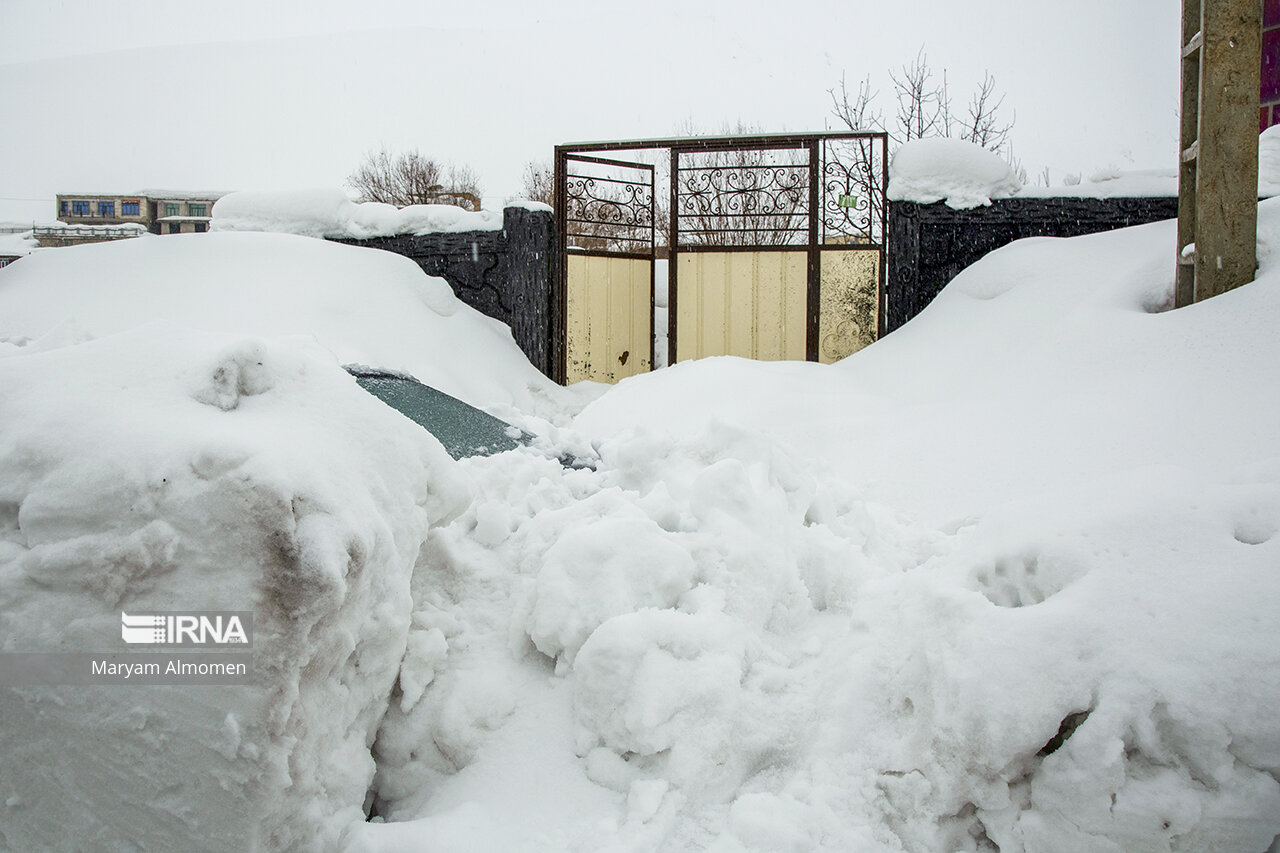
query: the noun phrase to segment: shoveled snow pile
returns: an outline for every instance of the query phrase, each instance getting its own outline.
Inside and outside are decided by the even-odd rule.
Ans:
[[[480,407],[547,409],[561,390],[532,367],[512,338],[509,327],[461,303],[443,279],[428,276],[410,259],[386,252],[279,234],[213,233],[87,245],[37,253],[5,268],[0,283],[0,347],[51,334],[67,341],[99,337],[160,320],[226,333],[268,336],[303,335],[315,339],[342,363],[357,363],[407,372],[443,391]]]
[[[992,253],[960,276],[913,322],[836,366],[710,358],[627,380],[605,393],[546,443],[595,447],[598,465],[575,470],[527,449],[449,464],[434,442],[364,398],[315,346],[149,328],[72,346],[66,333],[11,348],[0,361],[1,638],[8,649],[24,637],[74,649],[130,595],[173,604],[201,577],[198,607],[250,603],[269,630],[262,651],[279,664],[267,695],[126,687],[53,701],[34,689],[0,694],[0,746],[24,744],[22,776],[0,766],[0,833],[70,850],[130,835],[160,849],[213,847],[374,851],[1268,851],[1280,832],[1280,572],[1280,366],[1280,202],[1259,205],[1261,271],[1255,284],[1172,312],[1173,223],[1067,240],[1024,240]],[[301,577],[302,611],[272,609],[280,578]],[[171,759],[208,777],[185,787],[158,764]],[[42,755],[76,755],[53,768],[32,767]],[[130,764],[161,774],[154,788]]]
[[[455,522],[432,532],[426,550],[434,569],[415,584],[414,632],[394,705],[376,744],[378,822],[352,826],[347,851],[531,850],[1266,851],[1280,832],[1280,681],[1267,675],[1280,670],[1280,402],[1259,390],[1280,384],[1280,274],[1269,254],[1280,234],[1280,207],[1262,206],[1263,267],[1257,283],[1185,310],[1169,311],[1173,223],[1071,240],[1028,240],[998,251],[959,277],[920,318],[836,367],[710,359],[624,382],[584,410],[576,424],[600,449],[599,470],[557,474],[551,465],[503,458],[468,462],[478,497]]]
[[[385,203],[351,201],[343,191],[335,188],[291,191],[243,191],[225,195],[214,204],[211,227],[215,231],[260,231],[288,233],[319,238],[336,237],[363,239],[372,237],[448,232],[501,230],[503,223],[503,211],[484,210],[472,212],[453,205],[412,205],[401,208]]]
[[[903,145],[894,153],[889,172],[888,199],[910,201],[927,204],[942,200],[955,209],[966,209],[990,204],[992,199],[1012,196],[1020,191],[1023,185],[1008,162],[979,145],[962,140],[938,137],[914,140]]]
[[[253,610],[254,686],[11,687],[0,691],[0,846],[7,850],[332,850],[345,824],[361,819],[374,767],[369,751],[406,647],[412,572],[428,528],[467,506],[467,486],[438,442],[364,391],[319,347],[223,335],[160,324],[82,344],[46,349],[39,340],[0,361],[0,644],[4,652],[118,650],[121,613],[161,610]]]

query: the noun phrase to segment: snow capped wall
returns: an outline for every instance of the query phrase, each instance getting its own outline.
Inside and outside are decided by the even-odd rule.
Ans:
[[[223,196],[213,207],[211,228],[216,231],[260,231],[288,233],[304,236],[364,239],[372,237],[448,232],[501,230],[503,220],[502,211],[485,210],[474,212],[451,205],[414,205],[402,208],[375,202],[355,203],[339,188],[289,191],[242,191]]]
[[[1012,196],[1021,190],[1022,184],[1008,163],[1000,157],[976,144],[960,140],[940,137],[914,140],[901,146],[895,153],[890,164],[888,198],[897,201],[911,201],[927,204],[944,200],[952,208],[963,209],[989,204],[992,199]]]

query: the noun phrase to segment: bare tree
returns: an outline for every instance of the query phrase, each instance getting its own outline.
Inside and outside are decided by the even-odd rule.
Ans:
[[[382,202],[402,206],[421,204],[450,204],[470,210],[480,210],[481,192],[478,177],[469,167],[450,164],[443,165],[415,150],[394,154],[383,148],[376,152],[369,152],[358,168],[347,178],[347,183],[359,193],[362,201]]]
[[[933,73],[929,65],[927,56],[922,47],[911,64],[904,64],[896,74],[893,70],[888,72],[894,88],[897,105],[896,114],[896,131],[889,131],[894,141],[900,144],[919,138],[949,135],[951,120],[949,95],[944,70],[941,82],[935,82]]]
[[[870,76],[860,83],[856,94],[850,92],[843,77],[839,87],[827,90],[832,102],[832,115],[851,130],[886,130],[895,145],[930,136],[956,136],[976,143],[1007,158],[1011,157],[1010,134],[1016,119],[1016,112],[1005,118],[1005,94],[997,89],[995,77],[987,72],[970,99],[964,116],[953,115],[947,72],[945,68],[937,78],[928,62],[928,57],[922,47],[913,61],[890,73],[896,107],[892,126],[886,126],[883,114],[875,108],[878,92],[873,90]]]
[[[1016,113],[1006,121],[1002,117],[1001,111],[1005,100],[1005,93],[997,93],[995,77],[986,71],[983,80],[969,101],[966,118],[961,122],[959,138],[971,141],[997,153],[1007,153],[1009,134],[1016,119]]]
[[[858,93],[851,98],[844,75],[842,74],[838,96],[836,89],[827,89],[828,93],[831,98],[833,107],[832,112],[839,119],[852,131],[881,131],[885,129],[882,111],[874,109],[874,103],[880,92],[872,91],[870,75],[859,82]]]
[[[554,197],[554,171],[550,163],[544,160],[526,162],[522,178],[522,197],[526,199],[552,205]]]

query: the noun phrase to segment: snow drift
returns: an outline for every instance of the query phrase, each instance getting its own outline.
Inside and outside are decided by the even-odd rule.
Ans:
[[[1263,389],[1280,381],[1274,333],[1280,299],[1270,248],[1280,234],[1280,208],[1262,208],[1263,266],[1258,283],[1194,307],[1171,312],[1173,223],[1071,240],[1027,240],[996,252],[958,278],[924,314],[884,341],[834,367],[712,359],[625,381],[586,408],[575,423],[600,449],[600,469],[557,477],[503,459],[467,463],[479,491],[471,507],[429,538],[442,583],[421,587],[422,669],[432,674],[428,689],[392,709],[376,744],[380,823],[352,826],[348,851],[566,849],[1147,851],[1268,850],[1280,829],[1280,731],[1272,715],[1280,685],[1266,675],[1279,667],[1280,407]]]
[[[559,388],[534,369],[513,341],[509,328],[460,302],[444,279],[428,276],[410,259],[391,253],[282,234],[212,233],[113,242],[39,252],[5,268],[0,283],[0,349],[5,339],[18,342],[55,333],[68,341],[104,336],[161,319],[211,331],[274,337],[292,335],[314,337],[342,363],[359,363],[407,372],[445,392],[482,407],[535,409]]]
[[[1024,240],[994,252],[960,276],[913,322],[836,366],[711,358],[623,381],[547,440],[595,447],[597,468],[572,470],[529,450],[449,463],[432,440],[364,397],[316,346],[147,328],[79,345],[65,327],[0,357],[0,532],[0,635],[73,645],[131,595],[172,598],[196,576],[217,600],[266,611],[274,693],[121,693],[58,704],[26,691],[3,694],[4,832],[73,848],[86,840],[134,836],[344,851],[670,850],[765,851],[1267,851],[1280,833],[1280,644],[1280,399],[1280,266],[1280,201],[1259,205],[1260,271],[1256,283],[1192,307],[1171,311],[1173,223],[1066,240]],[[303,616],[280,616],[271,603],[282,578],[301,576]],[[203,768],[211,782],[185,787],[158,767],[171,756]],[[102,302],[79,321],[90,330],[121,308]],[[154,787],[126,767],[140,759],[165,782]],[[292,538],[292,564],[270,545],[274,530]],[[352,349],[378,324],[352,324]],[[47,609],[83,618],[40,622]]]

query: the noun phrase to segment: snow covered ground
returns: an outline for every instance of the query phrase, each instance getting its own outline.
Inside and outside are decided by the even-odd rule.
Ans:
[[[176,687],[0,688],[0,840],[17,849],[307,849],[344,851],[1142,851],[1275,851],[1280,815],[1280,338],[1280,202],[1259,205],[1261,272],[1253,285],[1171,312],[1173,223],[1066,240],[1024,240],[993,253],[957,278],[920,317],[836,366],[710,358],[627,380],[596,398],[544,387],[510,341],[402,259],[287,235],[211,234],[42,252],[0,271],[0,496],[0,641],[4,648],[74,648],[131,606],[255,609],[266,684],[204,693]],[[532,448],[453,463],[433,439],[359,390],[336,365],[351,360],[406,370],[485,407],[531,413],[551,444],[595,451],[598,468],[570,470]]]

